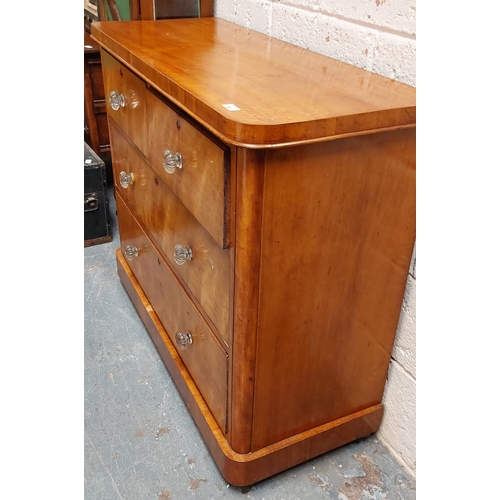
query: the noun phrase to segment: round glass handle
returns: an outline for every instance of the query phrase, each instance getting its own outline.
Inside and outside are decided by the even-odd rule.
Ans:
[[[193,343],[193,339],[191,334],[188,330],[185,334],[180,331],[176,333],[175,338],[176,345],[178,346],[179,350],[184,350],[190,345]]]
[[[124,171],[121,171],[119,177],[119,181],[121,186],[126,189],[130,184],[130,186],[134,184],[135,178],[134,174],[133,173],[129,173],[129,174]]]
[[[184,265],[187,260],[191,260],[193,255],[192,252],[191,248],[189,246],[183,247],[183,246],[179,244],[174,247],[174,261],[179,265]]]
[[[127,246],[125,249],[125,254],[126,258],[130,261],[135,257],[138,257],[139,251],[137,247],[136,246],[132,247],[131,246]]]
[[[164,151],[163,167],[167,173],[172,174],[175,172],[176,168],[181,169],[182,167],[182,155],[179,153],[174,153],[168,149]]]
[[[115,91],[111,91],[109,97],[109,102],[112,109],[116,111],[121,107],[125,107],[125,98],[123,94],[118,95]]]

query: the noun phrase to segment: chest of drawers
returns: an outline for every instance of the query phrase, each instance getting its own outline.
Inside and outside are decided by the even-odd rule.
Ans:
[[[118,272],[224,478],[236,486],[247,486],[320,454],[378,430],[383,414],[382,397],[415,237],[415,89],[216,18],[92,24],[92,36],[100,44],[106,94],[121,246],[117,253]]]

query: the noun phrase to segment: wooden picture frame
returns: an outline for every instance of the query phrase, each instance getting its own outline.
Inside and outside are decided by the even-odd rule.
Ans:
[[[138,17],[134,17],[134,19],[149,20],[156,20],[155,12],[156,11],[155,6],[156,3],[164,2],[168,2],[170,0],[131,0],[132,2],[137,4],[135,12],[137,12]],[[199,0],[200,4],[200,12],[199,10],[200,17],[213,17],[213,0]]]
[[[158,3],[166,3],[170,0],[97,0],[97,8],[99,20],[107,21],[108,20],[156,20],[156,10],[155,5]],[[213,0],[199,0],[200,6],[199,17],[213,17]],[[127,8],[124,7],[126,4]]]

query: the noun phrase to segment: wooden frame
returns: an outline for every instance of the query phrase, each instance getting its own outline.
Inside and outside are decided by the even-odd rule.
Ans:
[[[139,2],[140,18],[142,20],[155,20],[155,13],[154,4],[156,0],[134,0]],[[200,0],[200,17],[213,17],[213,0]]]
[[[89,0],[85,0],[84,6],[84,10],[97,17],[98,13],[97,0],[92,1],[92,2]]]
[[[129,0],[130,10],[130,20],[155,20],[155,2],[160,0]],[[122,20],[116,4],[116,0],[97,0],[98,6],[98,12],[99,20]],[[200,17],[213,17],[213,0],[200,0]],[[106,5],[108,5],[112,15],[112,19],[108,19]]]

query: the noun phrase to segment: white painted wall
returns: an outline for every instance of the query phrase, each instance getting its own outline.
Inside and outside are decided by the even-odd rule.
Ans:
[[[411,85],[416,86],[416,46],[415,27],[416,21],[415,0],[214,0],[214,15],[314,51]]]
[[[214,15],[291,43],[411,85],[416,86],[416,15],[415,0],[214,0]],[[414,258],[408,277],[406,290],[384,398],[386,410],[378,437],[412,476],[416,476],[416,331],[415,323],[416,297],[416,267]]]
[[[378,434],[379,438],[396,458],[415,479],[416,475],[416,251],[415,249],[407,280],[406,289],[400,316],[396,338],[389,369],[388,378],[383,400],[385,407],[385,414]]]

